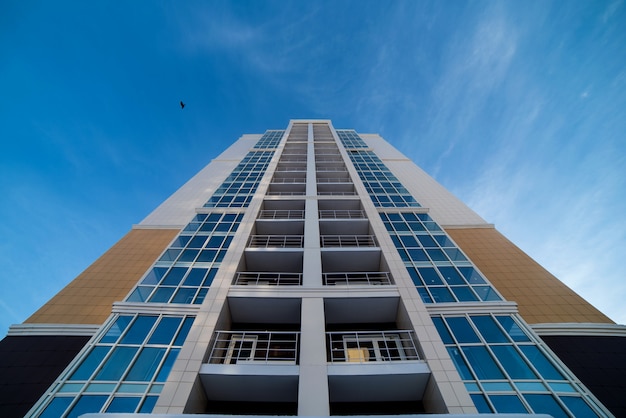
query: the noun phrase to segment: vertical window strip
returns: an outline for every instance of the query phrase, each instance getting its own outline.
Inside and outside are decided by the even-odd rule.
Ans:
[[[566,417],[577,417],[583,411],[589,416],[606,416],[583,391],[577,381],[558,365],[525,328],[523,322],[517,320],[516,315],[467,314],[465,315],[438,315],[431,317],[479,413],[543,413]]]
[[[151,412],[160,392],[195,318],[189,315],[138,315],[117,315],[101,333],[101,335],[85,354],[75,361],[75,366],[62,376],[55,389],[38,412],[40,417],[59,417],[65,414],[76,415],[87,413],[112,412]]]

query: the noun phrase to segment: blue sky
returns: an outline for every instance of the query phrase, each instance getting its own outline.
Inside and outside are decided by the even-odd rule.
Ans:
[[[0,5],[0,271],[0,332],[22,321],[96,259],[162,201],[242,134],[285,128],[291,118],[330,118],[335,127],[382,135],[539,262],[618,323],[626,323],[626,285],[623,263],[626,249],[626,5],[623,1],[527,1],[519,2],[365,1],[189,2],[21,1],[7,0]],[[178,106],[180,99],[188,103],[183,112]]]

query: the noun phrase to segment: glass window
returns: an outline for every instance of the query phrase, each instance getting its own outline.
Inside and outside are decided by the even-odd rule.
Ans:
[[[579,417],[596,417],[598,416],[582,398],[579,397],[565,396],[560,397],[560,398],[570,411],[574,413],[574,416]]]
[[[134,302],[145,302],[153,291],[154,287],[142,286],[138,286],[131,294],[127,299],[127,301]]]
[[[461,376],[462,380],[475,380],[469,369],[458,348],[456,347],[448,347],[447,349],[450,356],[455,364],[457,370]]]
[[[438,248],[437,244],[430,235],[419,235],[418,238],[423,247],[428,247],[433,248]]]
[[[417,290],[424,303],[433,303],[433,302],[427,289],[423,287],[417,287]]]
[[[157,382],[165,382],[168,376],[180,350],[181,349],[171,349],[164,361],[162,366],[155,380]]]
[[[440,277],[434,268],[418,268],[418,271],[424,281],[426,285],[442,285],[443,283]]]
[[[168,273],[161,283],[163,285],[175,286],[178,285],[187,271],[187,267],[173,267]]]
[[[170,344],[183,318],[177,317],[163,317],[148,341],[148,344]]]
[[[157,303],[167,303],[176,289],[175,287],[159,287],[154,293],[148,302]]]
[[[217,268],[211,268],[203,284],[203,286],[210,286],[218,270]]]
[[[471,394],[472,401],[473,401],[475,406],[479,413],[492,413],[492,411],[482,394]]]
[[[411,247],[419,247],[419,245],[417,241],[413,236],[409,235],[401,235],[400,238],[402,242],[403,245],[408,248]]]
[[[206,246],[208,248],[220,248],[225,239],[225,236],[212,236],[209,240]]]
[[[410,260],[414,261],[415,262],[428,262],[430,261],[426,255],[426,253],[421,249],[413,248],[408,250]],[[398,250],[401,251],[403,250]]]
[[[460,302],[464,302],[477,301],[478,299],[476,295],[472,292],[469,286],[455,286],[450,288],[456,297]]]
[[[125,412],[130,413],[134,412],[140,401],[142,397],[123,397],[114,397],[110,404],[106,410],[106,412]]]
[[[100,364],[101,362],[108,353],[111,347],[107,346],[95,346],[92,350],[82,362],[81,364],[72,375],[69,380],[88,380],[95,370]]]
[[[217,252],[216,250],[202,250],[200,255],[197,260],[199,262],[211,262],[215,259]]]
[[[523,345],[519,346],[521,350],[531,363],[538,371],[544,379],[553,380],[565,380],[561,374],[552,364],[548,359],[536,346],[530,345]]]
[[[480,342],[479,338],[474,331],[465,317],[447,317],[446,320],[454,336],[459,343],[475,343]]]
[[[179,288],[174,297],[171,301],[171,303],[188,304],[192,303],[197,291],[197,287],[188,288],[184,286],[183,288]]]
[[[458,262],[463,261],[467,261],[467,260],[463,254],[458,249],[454,248],[444,248],[444,251],[452,261],[456,261]]]
[[[513,379],[537,379],[537,377],[520,355],[512,345],[495,345],[490,347],[508,374]]]
[[[494,406],[497,413],[529,413],[525,407],[519,398],[515,395],[490,395],[489,398]]]
[[[185,286],[197,286],[201,285],[205,275],[208,269],[204,268],[192,268],[186,278],[183,284]]]
[[[523,394],[524,397],[531,407],[535,413],[541,413],[550,415],[554,418],[567,418],[568,415],[551,395],[533,394]]]
[[[139,411],[139,413],[151,413],[158,399],[158,396],[147,396],[142,405]]]
[[[76,418],[83,414],[100,412],[101,409],[108,398],[108,395],[82,395],[78,400],[78,401],[70,411],[66,418]]]
[[[71,403],[75,397],[55,397],[45,409],[39,417],[40,418],[57,418],[62,416],[64,412]]]
[[[119,338],[133,318],[132,316],[119,316],[114,323],[109,329],[105,335],[100,339],[99,343],[111,343],[116,342],[118,338]]]
[[[447,287],[429,287],[429,290],[433,298],[436,303],[455,302],[457,301]]]
[[[152,269],[148,275],[143,279],[141,283],[144,284],[154,285],[158,284],[163,277],[167,271],[167,268],[157,267]]]
[[[503,374],[487,350],[484,346],[464,346],[462,349],[470,364],[477,376],[479,380],[501,379],[505,378]]]
[[[141,344],[144,340],[153,326],[157,319],[157,316],[150,316],[144,315],[142,316],[138,316],[126,334],[121,341],[122,344]]]
[[[432,317],[433,322],[440,336],[444,343],[445,344],[454,344],[454,341],[451,335],[445,325],[441,317]]]
[[[463,276],[464,276],[468,283],[473,284],[485,284],[486,282],[482,276],[472,267],[459,267],[459,270]]]
[[[195,236],[189,243],[188,248],[198,248],[196,249],[202,248],[207,238],[207,236]]]
[[[505,343],[509,341],[505,334],[501,330],[491,316],[487,315],[482,315],[478,316],[470,316],[472,321],[478,329],[481,334],[487,343]]]
[[[129,381],[151,381],[165,353],[166,349],[162,348],[144,347],[140,353],[125,379]]]
[[[187,317],[184,321],[182,326],[174,342],[174,345],[178,346],[182,346],[192,325],[195,318],[193,317]]]
[[[122,347],[118,346],[113,351],[110,357],[106,361],[95,378],[95,380],[119,380],[122,376],[138,349],[135,347]]]
[[[497,301],[501,300],[501,299],[497,293],[490,287],[492,286],[472,286],[475,291],[483,301]]]
[[[461,275],[457,271],[454,267],[438,267],[439,271],[449,285],[461,285],[466,284]]]
[[[496,316],[496,319],[505,330],[512,340],[516,342],[527,342],[531,340],[528,337],[524,332],[515,322],[510,316]]]
[[[433,261],[448,261],[447,257],[445,255],[442,250],[438,249],[428,249],[426,250],[428,254]]]
[[[422,286],[423,284],[418,274],[416,269],[412,267],[407,267],[407,270],[413,282],[416,286]]]

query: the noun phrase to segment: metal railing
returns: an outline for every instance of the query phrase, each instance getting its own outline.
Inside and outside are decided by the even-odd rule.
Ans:
[[[373,247],[377,246],[376,240],[374,235],[320,235],[320,242],[322,247]]]
[[[306,177],[297,177],[289,178],[277,177],[273,177],[271,182],[274,183],[306,183]]]
[[[366,218],[365,212],[362,210],[318,210],[319,219],[362,219]]]
[[[388,331],[367,331],[345,332],[327,332],[327,349],[328,361],[332,363],[363,363],[420,360],[414,337],[413,330],[390,330]]]
[[[275,171],[280,172],[306,172],[307,170],[305,165],[299,166],[289,166],[287,167],[278,165]]]
[[[331,273],[323,273],[323,281],[324,285],[345,285],[349,286],[366,285],[391,285],[392,283],[388,272],[335,272]]]
[[[216,331],[215,338],[207,363],[214,364],[247,364],[256,363],[275,364],[279,363],[286,364],[298,364],[299,332],[245,331]]]
[[[258,219],[304,219],[304,214],[305,214],[304,210],[261,210],[259,213]]]
[[[348,196],[357,195],[357,191],[318,191],[317,195],[324,196]]]
[[[290,285],[301,285],[302,281],[302,273],[269,272],[238,272],[235,277],[233,284],[236,285],[252,285],[256,286],[261,285],[277,286]]]
[[[269,191],[268,190],[267,195],[278,196],[301,196],[306,194],[305,191]]]
[[[346,172],[348,171],[346,167],[345,169],[345,166],[325,167],[322,167],[316,166],[316,171],[319,172]]]
[[[316,183],[352,183],[351,179],[348,177],[339,178],[341,177],[334,178],[331,178],[317,177],[316,181],[318,182]]]
[[[271,247],[288,248],[302,248],[303,244],[303,235],[251,235],[248,243],[248,247],[263,248]]]

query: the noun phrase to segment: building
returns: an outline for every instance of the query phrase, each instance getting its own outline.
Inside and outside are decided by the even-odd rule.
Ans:
[[[23,324],[15,325],[1,344],[2,416],[73,417],[86,413],[116,413],[274,415],[464,414],[491,413],[549,414],[555,417],[624,416],[626,327],[617,325],[561,283],[379,136],[337,129],[327,120],[292,120],[285,130],[270,130],[261,135],[245,135],[204,168]]]

